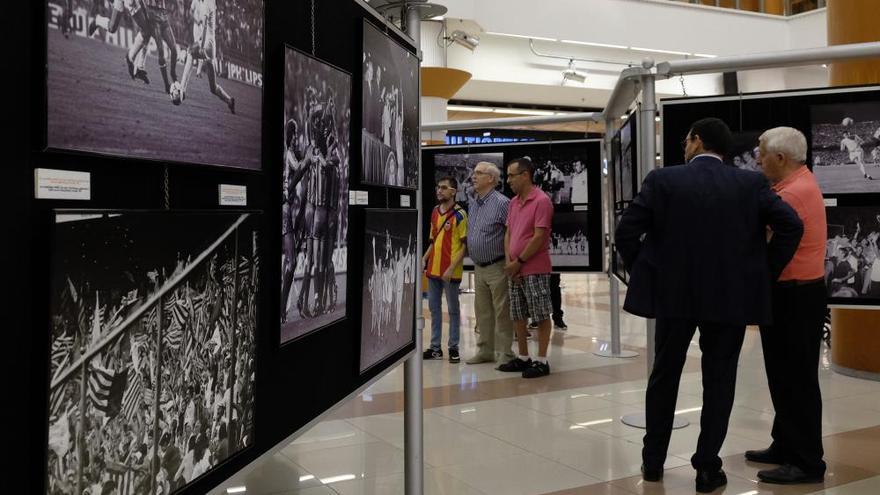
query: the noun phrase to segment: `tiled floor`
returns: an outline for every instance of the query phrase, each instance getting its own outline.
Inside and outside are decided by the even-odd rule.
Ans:
[[[701,404],[699,349],[693,344],[681,383],[677,409],[692,425],[673,433],[663,483],[644,483],[639,475],[642,431],[620,423],[620,416],[643,411],[646,380],[644,320],[623,314],[621,328],[623,345],[642,354],[632,359],[601,358],[591,352],[607,345],[610,312],[607,280],[600,276],[562,275],[567,332],[554,332],[550,353],[552,375],[531,381],[496,371],[491,364],[471,365],[434,361],[424,362],[425,407],[424,418],[425,494],[673,495],[694,493],[693,472],[688,459],[695,449]],[[741,356],[736,399],[727,439],[721,453],[730,483],[717,493],[736,495],[789,494],[880,495],[880,382],[859,380],[831,373],[827,349],[821,362],[820,377],[824,402],[823,420],[828,471],[825,484],[782,487],[755,482],[759,466],[743,461],[744,450],[767,446],[773,416],[757,331],[749,330]],[[404,493],[404,438],[402,406],[403,371],[401,366],[332,414],[332,418],[321,423],[250,472],[240,473],[215,492],[224,494],[226,487],[247,486],[247,495],[390,494]],[[462,357],[471,356],[474,346],[472,295],[462,294]]]

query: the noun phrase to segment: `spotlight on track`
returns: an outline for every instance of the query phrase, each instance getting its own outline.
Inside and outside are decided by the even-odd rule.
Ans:
[[[576,69],[574,60],[572,58],[569,62],[568,66],[563,72],[563,86],[566,82],[571,81],[583,84],[587,78],[587,74]]]
[[[473,51],[479,46],[480,42],[480,38],[476,36],[467,33],[461,30],[456,30],[451,33],[448,39],[457,44],[472,51]]]

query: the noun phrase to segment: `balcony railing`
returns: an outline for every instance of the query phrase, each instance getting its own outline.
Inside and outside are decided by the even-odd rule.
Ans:
[[[826,0],[669,0],[672,1],[739,10],[762,13],[785,16],[795,15],[826,7]]]

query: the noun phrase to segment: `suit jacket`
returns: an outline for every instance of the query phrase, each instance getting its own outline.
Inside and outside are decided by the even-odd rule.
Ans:
[[[768,182],[762,173],[740,170],[711,156],[699,156],[686,165],[657,169],[648,174],[638,195],[624,213],[615,232],[617,250],[630,270],[630,281],[624,307],[626,311],[639,316],[655,318],[676,318],[735,325],[772,323],[770,287],[793,256],[803,233],[803,225],[795,211],[770,189]],[[769,225],[774,233],[768,244],[766,230]]]

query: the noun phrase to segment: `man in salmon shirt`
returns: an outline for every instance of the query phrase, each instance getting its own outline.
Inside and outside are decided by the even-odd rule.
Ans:
[[[772,288],[773,324],[760,326],[766,372],[775,413],[771,446],[764,450],[746,451],[745,458],[754,462],[781,465],[777,468],[759,471],[758,476],[762,482],[784,484],[823,482],[826,467],[823,457],[822,432],[822,406],[818,375],[821,342],[826,310],[826,290],[824,280],[824,261],[827,236],[826,214],[823,198],[815,177],[805,165],[807,145],[804,135],[798,130],[788,127],[776,127],[760,135],[759,157],[761,165],[775,192],[796,211],[804,226],[804,233],[796,252]]]
[[[547,354],[551,334],[550,320],[553,310],[549,284],[552,267],[549,252],[553,207],[550,197],[532,182],[536,167],[527,156],[511,161],[508,165],[508,183],[515,194],[509,204],[504,246],[506,258],[505,272],[509,279],[509,293],[511,318],[515,324],[518,347],[518,357],[503,365],[499,366],[498,370],[508,372],[521,372],[523,378],[535,378],[548,375],[550,370]],[[530,359],[527,338],[527,324],[530,316],[538,325],[538,354],[534,360]]]

